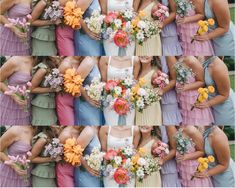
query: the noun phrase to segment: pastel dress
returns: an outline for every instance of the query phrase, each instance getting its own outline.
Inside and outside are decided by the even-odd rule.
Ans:
[[[74,168],[71,164],[64,162],[60,162],[56,164],[56,174],[57,186],[60,187],[75,187],[74,178]]]
[[[82,97],[79,97],[75,98],[74,102],[75,120],[75,125],[84,125],[99,126],[103,124],[103,115],[101,109],[93,106],[88,102],[81,96]],[[90,85],[93,79],[97,77],[101,77],[100,74],[99,70],[97,65],[95,65],[84,81],[83,84],[83,86]]]
[[[162,54],[162,48],[160,34],[157,34],[155,35],[143,42],[143,45],[138,44],[138,41],[136,44],[136,50],[135,54],[138,56],[150,55],[151,56],[161,56]],[[142,10],[146,13],[146,19],[148,19],[150,21],[154,21],[154,20],[151,15],[151,11],[153,7],[158,3],[154,1],[153,1]]]
[[[177,168],[179,173],[179,177],[181,182],[182,187],[213,187],[213,185],[210,178],[193,178],[193,180],[191,180],[192,177],[196,171],[199,164],[197,160],[197,159],[193,160],[186,160],[179,163],[177,163]],[[183,129],[179,129],[179,130],[176,134],[176,138],[180,133],[183,137],[181,142],[185,142],[182,140],[187,140],[188,144],[189,143],[186,147],[186,153],[184,154],[188,154],[196,152],[195,143],[193,143],[192,139],[189,138],[183,135]],[[177,147],[176,156],[180,154],[178,150],[178,145],[175,147]]]
[[[160,102],[161,102],[162,118],[162,124],[166,126],[169,125],[180,125],[181,121],[182,123],[182,117],[179,108],[177,100],[177,97],[175,89],[172,89],[164,94]],[[162,69],[162,72],[167,73],[165,74],[169,75],[169,71],[168,66],[166,62],[166,58],[162,56],[163,57],[160,57]]]
[[[170,160],[169,160],[163,164],[160,171],[161,173],[161,177],[162,187],[181,187],[181,185],[178,174],[176,163],[175,159],[174,158]],[[161,136],[162,142],[169,144],[169,141],[167,133],[166,128],[165,126],[160,126]]]
[[[35,56],[50,56],[57,55],[57,52],[55,40],[55,25],[47,25],[45,26],[35,26],[31,35],[32,39],[32,55]],[[43,12],[40,16],[39,19],[41,20],[45,20],[45,18],[43,17],[45,13],[45,8]],[[40,0],[33,0],[33,7],[35,7]],[[44,0],[48,5],[50,1],[48,0]]]
[[[119,116],[111,107],[107,106],[106,108],[106,105],[103,109],[105,124],[110,126],[121,125],[134,125],[135,115],[135,111],[136,110],[132,109],[123,117]],[[134,57],[131,57],[132,65],[131,67],[123,68],[117,68],[111,65],[112,58],[110,55],[108,62],[107,76],[107,80],[114,80],[123,79],[127,77],[128,76],[133,75],[134,63]]]
[[[0,187],[31,187],[31,180],[30,173],[31,167],[27,172],[27,176],[26,174],[27,180],[27,182],[25,178],[25,177],[18,175],[15,170],[14,170],[8,165],[1,162],[0,165]],[[31,150],[32,146],[27,143],[21,140],[20,140],[12,143],[7,149],[8,155],[14,156],[16,157],[17,155],[22,156],[27,156],[27,152]]]
[[[131,135],[127,137],[124,137],[122,138],[111,135],[112,128],[110,125],[108,129],[107,142],[107,150],[112,149],[116,149],[114,150],[121,148],[134,145],[133,144],[134,132],[134,127],[133,125],[130,129]],[[115,180],[109,177],[103,177],[104,187],[120,187],[115,181]],[[129,182],[124,186],[126,187],[135,187],[135,179],[136,178],[132,177]]]
[[[235,164],[232,158],[230,158],[229,161],[229,165],[227,169],[223,172],[213,176],[211,176],[211,179],[214,187],[234,187],[235,183]],[[212,133],[211,133],[215,127],[216,126],[214,126],[205,130],[204,134],[203,134],[205,142],[204,148],[206,156],[207,156],[211,155],[215,157],[215,162],[207,164],[209,165],[209,169],[213,168],[219,164],[213,149],[210,144],[209,137],[210,134],[214,134]]]
[[[60,56],[74,56],[75,54],[74,34],[74,30],[71,27],[64,25],[60,25],[56,27],[56,43],[59,57]]]
[[[105,53],[106,56],[133,56],[135,52],[135,41],[131,41],[126,48],[120,48],[114,43],[113,39],[104,39],[103,42]],[[129,9],[133,9],[134,0],[111,0],[107,1],[107,12],[119,11],[123,11]]]
[[[235,52],[235,27],[232,21],[230,21],[229,25],[229,29],[226,33],[221,36],[220,36],[210,40],[212,40],[212,44],[215,52],[215,55],[220,56],[234,56]],[[209,27],[209,32],[215,30],[217,27],[218,29],[218,23],[216,17],[209,4],[208,0],[205,0],[205,6],[204,10],[206,19],[212,18],[215,20],[215,24],[213,26]]]
[[[143,112],[138,112],[140,111],[136,110],[135,123],[137,125],[162,125],[162,115],[160,103],[159,101],[158,101],[151,104],[144,109]],[[151,70],[142,78],[144,78],[146,82],[144,85],[144,87],[152,88],[153,90],[153,87],[151,83],[151,79],[153,74],[155,70]]]
[[[185,91],[178,93],[177,94],[177,99],[179,104],[179,108],[182,116],[182,125],[187,126],[185,125],[201,126],[212,125],[214,121],[213,115],[211,110],[210,108],[206,108],[202,109],[194,108],[192,111],[191,109],[196,101],[196,100],[198,96],[198,91],[196,90],[187,90],[189,91]],[[187,79],[187,84],[190,84],[195,82],[196,81],[195,76],[191,71],[191,73]],[[179,63],[181,62],[176,62]]]
[[[143,179],[143,182],[136,181],[136,187],[161,187],[162,184],[161,179],[160,171],[155,171],[157,172],[154,172],[147,176]],[[151,152],[152,146],[155,141],[153,138],[152,140],[147,143],[143,146],[141,147],[145,149],[146,154],[150,156],[152,155]]]
[[[86,170],[83,166],[79,166],[81,167],[76,167],[74,171],[75,185],[77,187],[103,187],[102,179],[100,177],[96,177],[92,175],[87,171]],[[100,142],[98,137],[99,136],[95,135],[89,144],[88,144],[83,153],[85,157],[85,155],[90,155],[94,147],[102,148],[101,147]]]
[[[235,116],[234,93],[232,89],[230,87],[230,93],[228,99],[227,99],[222,103],[212,106],[211,107],[213,115],[215,120],[214,124],[217,125],[224,125],[235,126]],[[215,92],[209,94],[209,100],[219,95],[219,93],[215,82],[212,78],[209,71],[209,65],[214,62],[213,61],[215,57],[211,57],[203,63],[203,65],[205,72],[205,82],[206,86],[212,86],[215,88]]]
[[[32,187],[57,187],[56,184],[55,166],[55,162],[46,162],[48,163],[43,163],[35,164],[31,172],[32,176]],[[34,145],[37,141],[37,140],[42,138],[46,140],[47,139],[47,135],[45,133],[41,132],[32,138],[34,139],[32,140],[33,144]],[[44,155],[44,148],[40,154],[40,157],[48,157]]]
[[[30,125],[31,123],[31,114],[30,103],[30,99],[27,100],[27,109],[18,105],[9,95],[6,95],[2,93],[0,93],[0,125]],[[14,72],[7,80],[9,86],[15,86],[19,85],[21,87],[26,86],[27,82],[31,81],[32,77],[29,73],[18,71],[19,72]]]
[[[177,25],[177,30],[179,38],[180,43],[183,51],[183,55],[205,56],[209,56],[214,54],[214,52],[211,41],[209,40],[202,42],[194,40],[191,44],[192,39],[197,32],[198,28],[198,24],[195,22],[190,22],[192,23],[187,23],[179,25]],[[192,7],[192,9],[188,11],[188,16],[194,16],[196,13],[194,9]]]
[[[102,41],[93,39],[88,36],[82,28],[79,30],[75,30],[74,38],[75,42],[75,55],[80,56],[99,56],[104,55],[104,53]],[[92,0],[91,4],[90,5],[87,9],[83,15],[83,19],[89,18],[94,10],[100,10],[99,0]]]
[[[32,110],[32,125],[35,126],[45,126],[56,125],[57,123],[57,119],[55,107],[55,93],[43,93],[39,94],[39,93],[34,95],[32,101],[31,100]],[[40,69],[48,69],[48,67],[43,61],[33,68],[33,74],[34,74]],[[45,87],[44,84],[45,79],[41,82],[40,87]]]
[[[71,94],[65,93],[60,93],[56,94],[56,109],[58,121],[59,125],[75,125],[74,105],[74,98]]]
[[[173,21],[165,26],[162,30],[160,34],[161,35],[162,53],[165,56],[176,55],[174,56],[182,55],[182,52],[181,45],[180,45],[177,33],[176,23]],[[169,7],[169,1],[167,0],[161,0],[161,3],[166,6]],[[161,58],[163,58],[162,56]]]
[[[24,56],[29,55],[31,54],[30,37],[30,33],[28,33],[28,37],[27,37],[26,41],[24,41],[21,39],[13,32],[8,28],[1,24],[0,25],[0,54],[3,56],[14,56],[12,55],[19,56]],[[21,20],[26,19],[27,14],[31,14],[32,10],[30,6],[22,3],[18,3],[20,4],[16,4],[9,9],[6,14],[7,18],[11,18],[15,19],[19,18]]]

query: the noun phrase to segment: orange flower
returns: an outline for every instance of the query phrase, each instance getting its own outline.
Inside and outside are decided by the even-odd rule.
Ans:
[[[209,25],[212,26],[216,23],[215,22],[214,19],[211,18],[207,20]]]
[[[214,157],[211,155],[208,156],[208,161],[212,163],[213,162],[215,161]]]
[[[214,93],[215,92],[215,88],[212,86],[208,86],[208,89],[209,93]]]

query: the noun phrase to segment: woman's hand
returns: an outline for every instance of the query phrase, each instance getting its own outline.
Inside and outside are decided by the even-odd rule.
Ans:
[[[10,166],[12,167],[10,168],[13,168],[16,173],[21,176],[23,176],[27,175],[27,170],[23,170],[18,166],[14,163],[13,162]]]
[[[20,31],[17,27],[13,26],[6,26],[11,29],[11,31],[15,33],[17,37],[18,37],[23,40],[25,40],[27,38],[28,34]]]
[[[87,163],[85,162],[83,165],[83,166],[91,175],[96,177],[100,177],[100,172],[93,169],[89,167]]]
[[[101,103],[102,102],[98,101],[92,99],[88,96],[86,99],[86,101],[92,105],[93,106],[97,108],[100,108],[101,104]]]
[[[161,96],[164,94],[163,90],[161,89],[160,88],[157,92],[158,95]]]
[[[27,106],[27,100],[23,100],[18,97],[18,96],[14,94],[14,95],[11,96],[11,97],[17,104],[23,108]]]
[[[209,176],[207,171],[202,171],[204,172],[195,172],[194,175],[195,178],[208,178]]]
[[[57,156],[53,161],[58,162],[62,160],[62,157],[61,156]]]
[[[88,28],[86,24],[84,24],[82,29],[83,29],[84,32],[91,38],[95,40],[101,40],[101,35],[99,34],[97,34],[93,32]]]
[[[187,17],[179,17],[176,19],[176,23],[179,25],[187,23]]]
[[[54,21],[54,24],[57,26],[61,24],[62,22],[62,20],[60,19],[58,19]]]
[[[188,90],[187,84],[183,85],[177,85],[176,90],[177,90],[177,94],[178,93],[184,92]]]
[[[206,34],[202,35],[196,35],[192,38],[197,41],[202,42],[210,40],[209,36],[207,35],[209,34]]]
[[[187,160],[187,155],[185,154],[183,155],[177,155],[176,158],[177,163],[180,163]]]
[[[194,104],[195,108],[203,109],[211,107],[210,106],[208,102],[204,102],[202,103],[196,103]]]

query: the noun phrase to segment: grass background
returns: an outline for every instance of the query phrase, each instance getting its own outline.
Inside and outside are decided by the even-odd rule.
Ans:
[[[235,7],[230,7],[230,15],[231,19],[233,22],[234,24],[235,22]]]
[[[235,145],[233,144],[231,144],[230,147],[230,153],[231,157],[235,162]]]
[[[235,92],[235,75],[231,75],[229,76],[230,78],[230,83],[231,87]]]

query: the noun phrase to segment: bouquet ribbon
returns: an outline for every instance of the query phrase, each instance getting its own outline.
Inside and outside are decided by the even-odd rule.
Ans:
[[[118,120],[118,125],[126,125],[126,116],[124,115],[119,115]]]
[[[118,54],[118,56],[126,56],[126,48],[123,48],[119,47]]]

